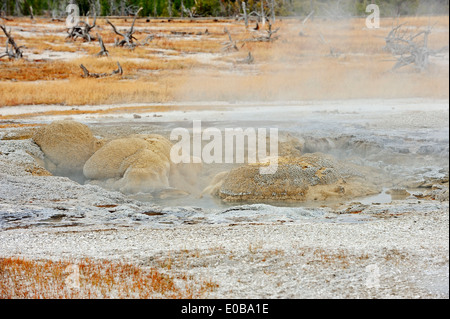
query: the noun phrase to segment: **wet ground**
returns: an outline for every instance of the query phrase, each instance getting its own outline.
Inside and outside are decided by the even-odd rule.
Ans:
[[[376,168],[383,172],[383,178],[377,181],[382,190],[379,194],[346,201],[284,202],[265,202],[268,208],[273,206],[284,207],[286,211],[296,207],[308,209],[337,209],[356,202],[366,205],[391,205],[407,200],[436,199],[432,194],[440,184],[443,190],[448,189],[449,129],[447,101],[407,99],[403,100],[371,100],[300,102],[281,105],[267,104],[241,104],[225,103],[189,105],[186,111],[181,104],[173,106],[175,110],[167,112],[154,112],[155,106],[131,106],[135,112],[127,113],[127,106],[122,105],[118,113],[62,116],[36,116],[20,122],[30,124],[48,123],[57,119],[68,118],[87,123],[96,136],[104,138],[115,138],[137,133],[157,133],[168,137],[174,128],[183,127],[192,131],[193,121],[201,120],[202,130],[211,127],[220,129],[231,128],[278,128],[280,138],[293,137],[303,145],[302,153],[320,152],[333,155],[339,160]],[[217,173],[228,170],[242,164],[205,164],[197,183],[189,194],[170,190],[147,194],[141,193],[125,196],[127,198],[166,208],[175,207],[194,207],[205,212],[222,210],[241,205],[259,204],[254,202],[226,203],[216,198],[201,193]],[[6,114],[21,112],[26,113],[27,109],[15,108],[1,109]],[[13,136],[18,129],[3,130],[3,137]],[[58,110],[65,110],[64,106],[54,106]],[[164,105],[159,105],[157,109],[164,109]],[[97,109],[109,109],[107,105]],[[78,179],[79,183],[84,184],[83,179]]]
[[[238,104],[192,105],[186,110],[179,104],[171,112],[163,112],[161,106],[129,106],[132,112],[126,112],[127,106],[121,106],[117,113],[80,115],[44,116],[39,114],[19,121],[23,124],[48,123],[57,119],[70,118],[87,124],[97,137],[112,138],[137,133],[158,133],[168,136],[174,127],[192,128],[192,120],[202,120],[202,127],[278,128],[282,134],[289,134],[303,142],[303,152],[320,152],[331,154],[340,160],[377,168],[385,173],[379,181],[382,191],[378,195],[348,201],[292,203],[225,203],[207,196],[199,197],[198,193],[182,196],[163,196],[159,193],[127,195],[109,191],[93,185],[82,185],[66,177],[52,176],[32,176],[23,169],[34,161],[30,154],[38,157],[43,155],[38,147],[20,133],[31,128],[5,128],[0,131],[0,256],[53,259],[88,257],[127,260],[146,266],[166,256],[178,256],[182,251],[195,250],[200,252],[195,259],[174,261],[174,271],[183,270],[195,276],[206,276],[216,281],[220,287],[210,296],[221,298],[247,297],[310,298],[356,298],[367,297],[448,298],[448,226],[449,116],[448,101],[415,99],[411,100],[372,100],[301,102],[281,105],[267,104]],[[233,167],[229,165],[205,166],[201,181],[205,186],[215,173]],[[372,266],[379,268],[380,288],[368,288],[366,279]],[[14,112],[13,107],[1,111]]]

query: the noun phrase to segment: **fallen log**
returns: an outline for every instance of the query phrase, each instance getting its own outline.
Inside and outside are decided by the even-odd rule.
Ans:
[[[246,58],[237,61],[238,64],[252,64],[254,62],[254,58],[252,54],[250,53],[252,52],[249,52]]]
[[[116,75],[123,75],[123,70],[119,62],[117,62],[118,68],[118,69],[113,71],[110,73],[92,73],[88,71],[86,67],[82,64],[81,63],[80,67],[83,71],[84,74],[81,76],[84,78],[99,78],[110,77]]]

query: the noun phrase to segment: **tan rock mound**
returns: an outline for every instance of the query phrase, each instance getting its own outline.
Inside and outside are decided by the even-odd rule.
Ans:
[[[288,133],[284,134],[280,134],[279,136],[278,155],[282,157],[290,156],[291,157],[298,157],[302,154],[304,146],[304,141],[297,138],[293,136]],[[267,146],[267,150],[271,149],[270,148],[270,144],[268,142]]]
[[[126,193],[151,192],[157,189],[165,188],[169,187],[170,160],[169,159],[171,142],[159,135],[134,135],[131,137],[118,139],[110,141],[102,147],[85,163],[83,172],[86,178],[92,180],[96,180],[96,184]]]
[[[381,188],[365,180],[363,170],[358,171],[357,167],[346,165],[325,154],[313,153],[298,157],[278,157],[278,170],[273,174],[260,174],[259,168],[267,164],[259,163],[242,166],[232,170],[227,174],[222,173],[216,177],[213,184],[207,189],[211,194],[219,197],[225,201],[305,201],[350,198],[375,194],[380,192]]]
[[[39,145],[45,155],[45,168],[58,175],[63,174],[67,175],[81,173],[85,163],[98,148],[101,143],[93,135],[89,128],[84,124],[73,121],[62,120],[64,121],[56,121],[48,125],[36,129],[33,138],[34,142]]]
[[[84,166],[83,170],[84,176],[88,179],[102,180],[106,179],[123,177],[126,170],[131,164],[130,160],[126,160],[139,151],[146,149],[148,145],[144,139],[136,138],[123,138],[121,139],[111,140],[103,146],[88,159]]]

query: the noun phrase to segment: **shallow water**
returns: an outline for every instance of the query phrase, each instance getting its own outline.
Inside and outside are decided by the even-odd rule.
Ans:
[[[390,187],[395,187],[399,180],[412,179],[420,180],[439,175],[448,175],[449,139],[448,101],[413,99],[399,100],[308,101],[284,103],[244,103],[240,104],[226,103],[199,103],[197,111],[194,103],[185,104],[189,109],[183,112],[183,104],[177,104],[175,110],[155,113],[150,105],[148,110],[143,107],[142,112],[134,110],[132,114],[120,112],[106,115],[73,115],[72,119],[81,121],[89,125],[97,137],[115,138],[138,133],[156,133],[168,137],[174,128],[183,127],[192,131],[193,120],[202,120],[202,130],[211,127],[217,128],[223,132],[225,128],[278,128],[281,134],[287,134],[304,141],[304,153],[320,152],[330,154],[341,160],[360,165],[378,168],[391,177],[383,187],[383,191],[379,194],[351,200],[365,204],[388,203],[395,199],[386,192]],[[157,194],[136,194],[129,197],[163,206],[178,207],[188,206],[209,209],[219,209],[238,205],[253,204],[248,202],[226,203],[218,199],[199,195],[215,174],[225,170],[229,171],[234,165],[218,164],[206,167],[193,194],[185,196],[170,196],[164,199]],[[265,202],[274,207],[309,207],[336,206],[344,203],[338,199],[333,201],[295,202]],[[45,117],[45,122],[60,119],[57,117]],[[11,108],[2,112],[15,112],[20,110]],[[104,109],[117,106],[101,106],[93,108]],[[29,122],[41,122],[41,118],[36,118]],[[141,118],[135,118],[133,114],[139,114]],[[46,106],[46,110],[52,107]]]

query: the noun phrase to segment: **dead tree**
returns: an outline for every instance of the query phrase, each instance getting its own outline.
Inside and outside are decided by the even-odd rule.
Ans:
[[[242,2],[242,6],[243,14],[245,25],[246,28],[248,28],[248,18],[247,13],[246,4],[243,0]]]
[[[2,10],[0,12],[0,19],[2,19],[6,21],[13,21],[12,19],[7,17],[5,12],[6,11]]]
[[[101,36],[98,35],[98,33],[97,32],[97,37],[101,48],[101,51],[95,55],[99,57],[102,56],[109,56],[109,52],[106,48],[102,39]]]
[[[243,60],[238,60],[237,63],[242,64],[252,64],[254,62],[254,58],[252,54],[250,53],[252,52],[249,52],[246,58],[242,59]]]
[[[273,41],[279,38],[277,37],[279,36],[274,36],[279,30],[281,28],[277,28],[274,30],[272,30],[272,25],[269,21],[268,25],[268,29],[266,30],[267,34],[267,41]]]
[[[75,27],[71,28],[68,31],[68,35],[67,39],[77,40],[75,39],[80,38],[87,42],[91,42],[91,40],[95,41],[96,39],[90,35],[91,30],[96,27],[96,23],[97,17],[96,12],[94,7],[94,19],[92,25],[85,21],[80,21]]]
[[[154,35],[150,34],[152,35],[148,35],[144,40],[143,46],[145,46],[149,44],[149,43],[153,41],[154,37]]]
[[[82,64],[81,63],[80,67],[83,71],[84,74],[81,76],[84,78],[99,78],[110,77],[118,74],[119,75],[123,75],[123,70],[119,62],[117,62],[118,68],[118,69],[113,71],[110,73],[92,73],[88,71],[86,67]]]
[[[264,27],[269,18],[266,14],[264,8],[264,1],[262,0],[260,2],[260,12],[256,11],[256,10],[249,13],[248,15],[249,17],[256,16],[258,21],[261,22],[262,26]],[[258,27],[258,22],[257,25]]]
[[[306,36],[305,32],[304,31],[304,27],[309,19],[313,16],[314,12],[314,10],[312,10],[306,17],[302,22],[302,28],[299,32],[299,36]]]
[[[196,8],[194,7],[190,9],[186,8],[182,2],[181,5],[181,11],[179,12],[188,14],[191,19],[194,18]]]
[[[272,23],[275,23],[275,19],[276,19],[275,15],[274,0],[271,0],[270,5],[271,11],[271,15]],[[268,5],[269,4],[269,0],[267,0]]]
[[[319,32],[319,38],[321,42],[325,45],[329,46],[329,56],[336,58],[338,58],[342,53],[336,48],[330,45],[325,39],[322,34],[322,33]]]
[[[276,40],[280,37],[278,35],[274,35],[279,31],[280,28],[276,28],[275,30],[272,30],[272,25],[269,20],[267,24],[268,26],[266,30],[266,34],[257,37],[253,37],[253,39],[246,41],[261,42],[271,42]]]
[[[237,46],[237,42],[233,40],[229,31],[226,27],[224,30],[224,31],[228,36],[229,40],[228,42],[224,42],[223,44],[224,46],[222,49],[222,51],[227,51],[232,50],[239,51],[238,47]]]
[[[4,25],[0,25],[0,27],[4,33],[7,38],[6,45],[6,51],[4,54],[0,55],[0,59],[6,56],[10,59],[20,59],[23,57],[23,53],[21,49],[25,46],[18,46],[15,41],[11,35],[11,31],[10,29],[9,33]]]
[[[108,20],[105,21],[113,28],[113,30],[115,33],[123,38],[121,41],[116,40],[116,41],[115,45],[118,46],[122,47],[126,45],[127,47],[132,48],[136,47],[136,43],[134,43],[135,39],[137,42],[137,38],[135,38],[133,34],[135,33],[134,27],[138,14],[143,8],[141,7],[135,14],[134,19],[130,28],[128,32],[124,33],[119,32],[115,26]]]
[[[396,70],[405,66],[412,65],[417,71],[423,71],[429,66],[429,57],[437,55],[448,49],[448,45],[438,50],[432,50],[428,48],[428,39],[432,28],[429,26],[424,30],[414,33],[410,31],[403,29],[404,24],[400,24],[394,27],[393,27],[385,39],[386,44],[384,50],[389,52],[394,56],[397,61],[391,70]]]
[[[30,10],[30,18],[32,22],[35,22],[34,17],[33,8],[30,4],[29,8]]]
[[[261,0],[260,3],[261,14],[260,15],[260,20],[262,24],[262,26],[265,26],[266,20],[267,20],[266,17],[264,9],[264,4],[263,0]]]

